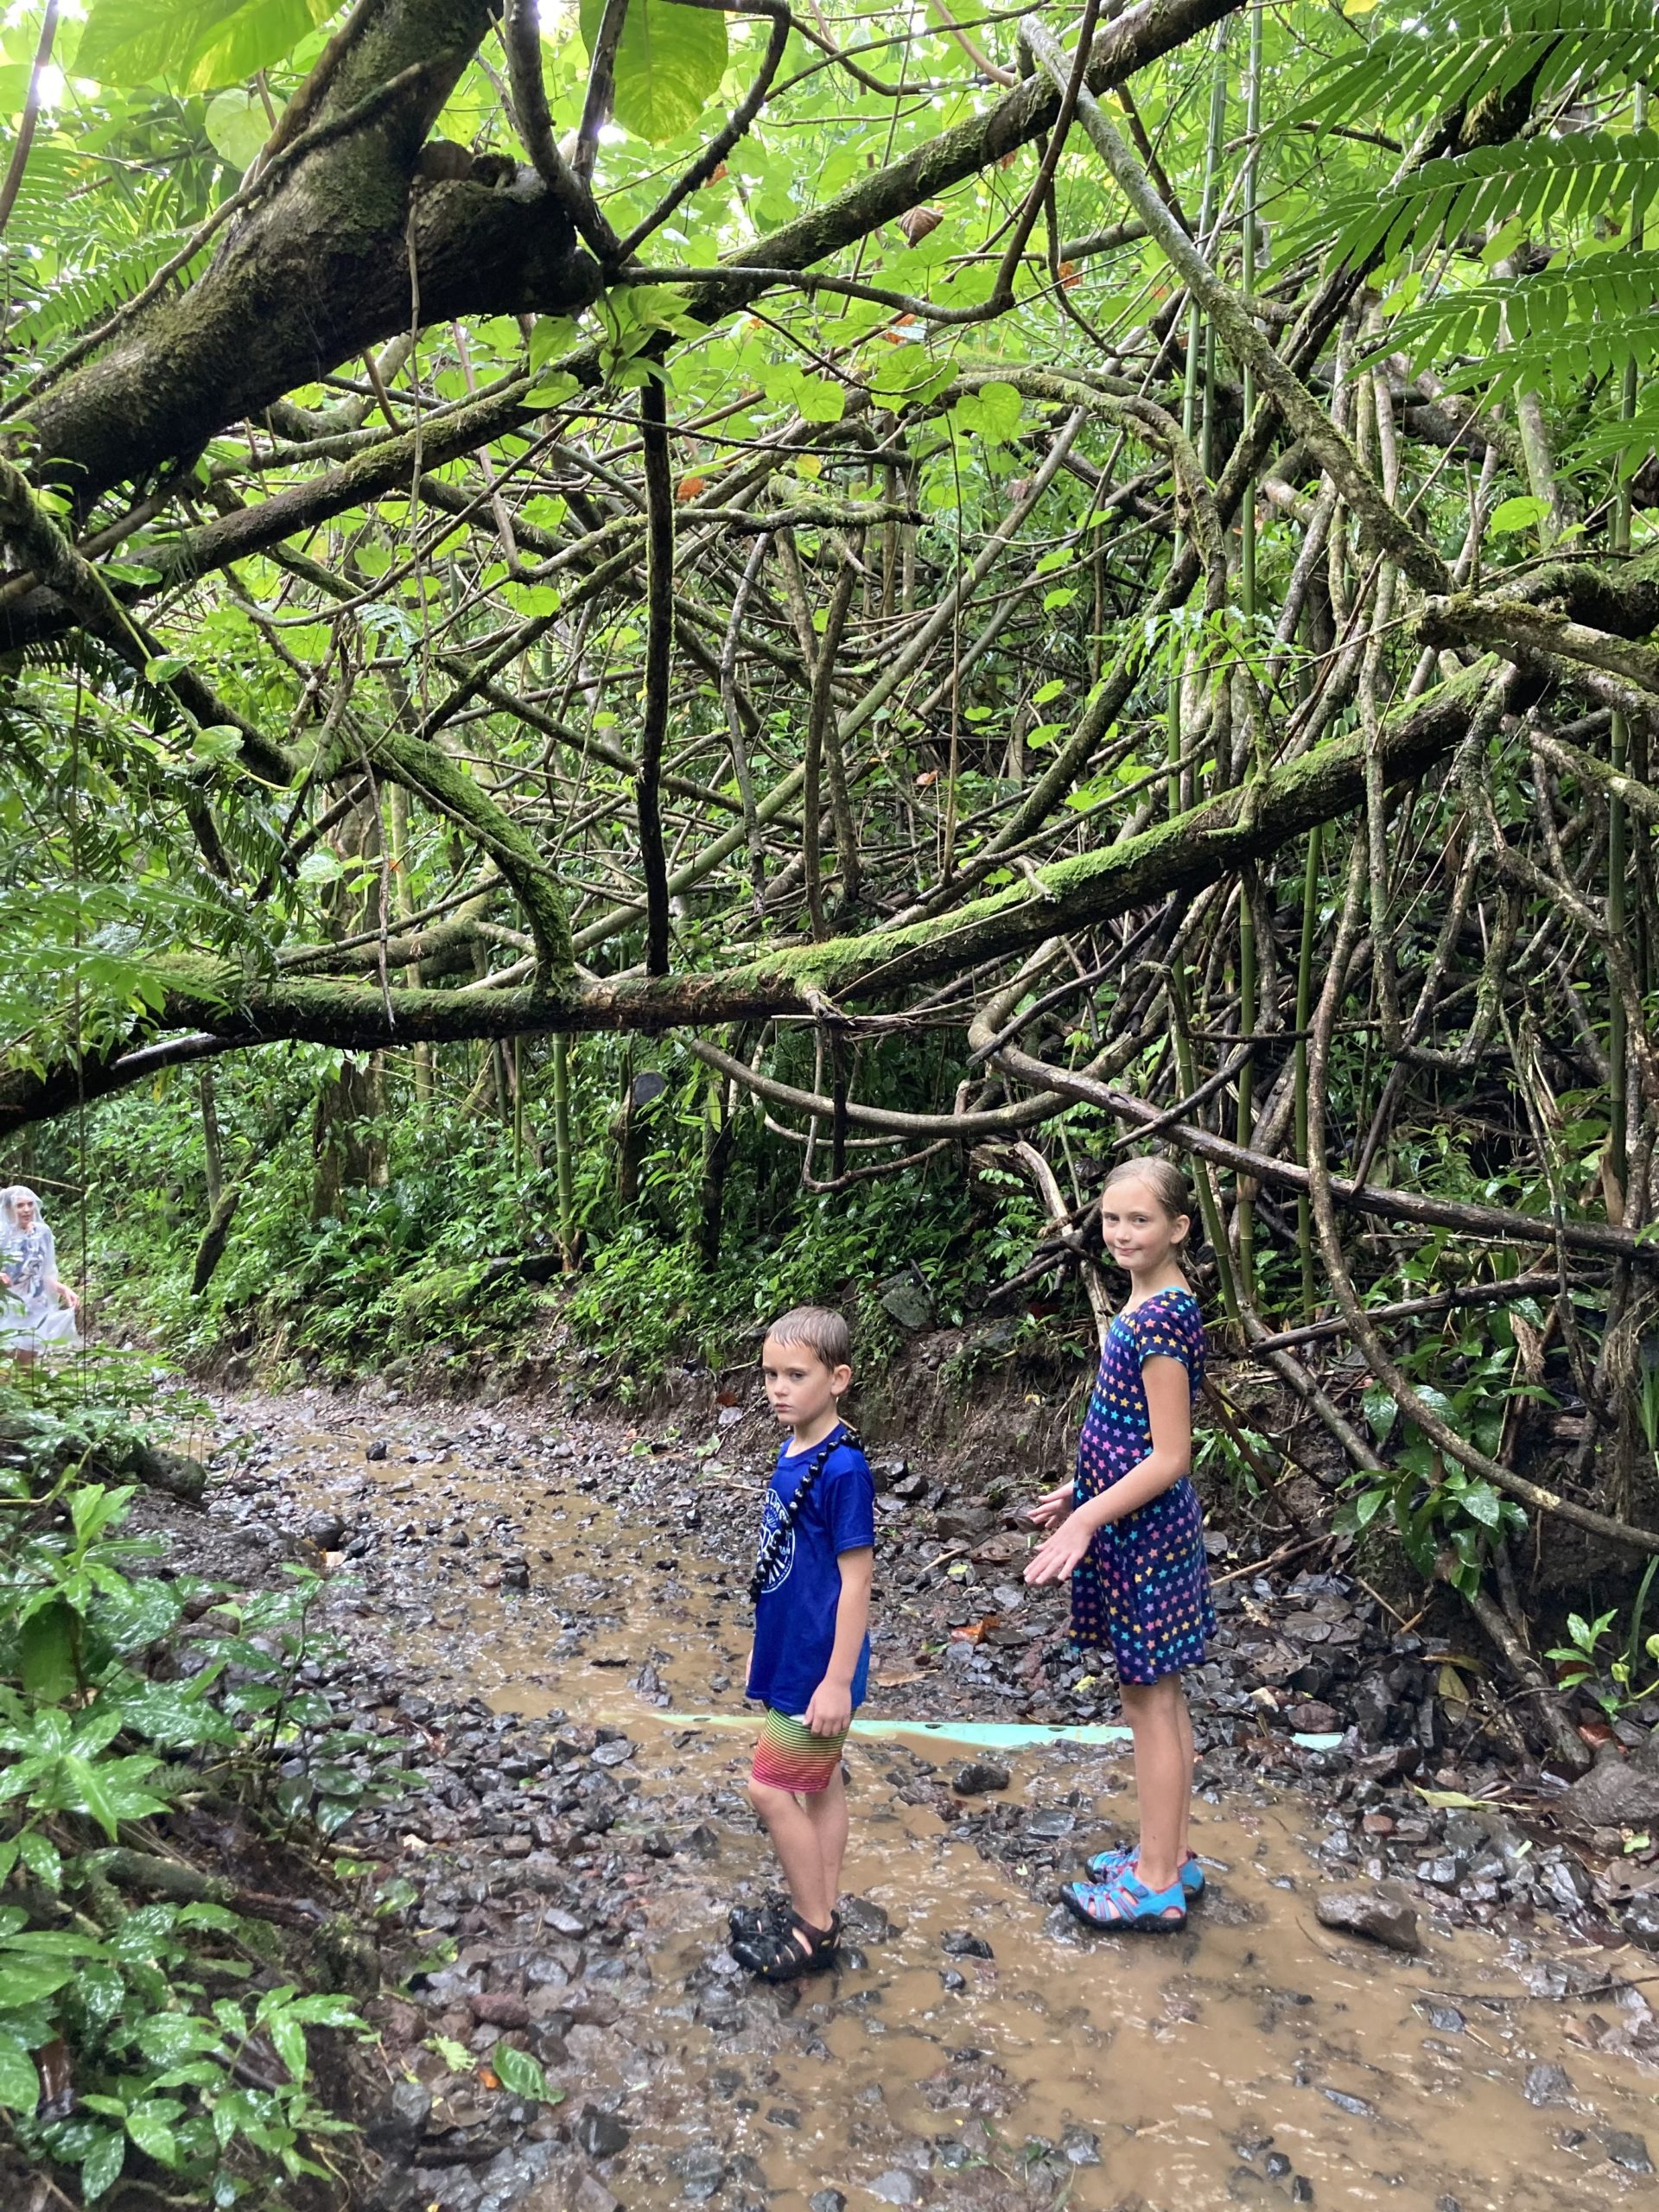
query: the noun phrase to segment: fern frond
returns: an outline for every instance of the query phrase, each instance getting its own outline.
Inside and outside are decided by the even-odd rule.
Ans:
[[[8,351],[22,351],[37,362],[59,338],[68,336],[101,320],[113,307],[141,289],[176,251],[185,234],[176,230],[161,230],[122,246],[103,251],[88,264],[48,286],[11,321],[5,333]]]
[[[1479,148],[1465,155],[1432,161],[1392,191],[1349,194],[1315,211],[1286,242],[1292,254],[1329,242],[1338,259],[1360,263],[1427,251],[1440,240],[1514,222],[1531,229],[1579,221],[1589,214],[1617,210],[1621,219],[1638,221],[1659,190],[1659,131],[1596,131]]]
[[[1396,320],[1389,333],[1385,351],[1404,351],[1419,361],[1429,356],[1475,355],[1476,360],[1447,380],[1465,388],[1478,385],[1497,397],[1521,389],[1567,394],[1592,378],[1616,376],[1633,363],[1639,375],[1659,359],[1659,251],[1599,255],[1525,281],[1482,283],[1445,294]]]
[[[1428,0],[1408,26],[1380,31],[1359,58],[1342,58],[1322,74],[1305,104],[1287,119],[1291,123],[1342,124],[1362,113],[1407,116],[1442,113],[1478,99],[1504,95],[1535,74],[1537,99],[1547,99],[1577,79],[1612,75],[1627,79],[1648,77],[1659,68],[1659,17],[1648,0]]]

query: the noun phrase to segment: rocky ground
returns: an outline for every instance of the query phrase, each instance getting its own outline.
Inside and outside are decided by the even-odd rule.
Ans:
[[[779,1993],[747,1983],[721,1942],[726,1906],[763,1893],[767,1871],[742,1795],[743,1586],[768,1434],[763,1408],[727,1406],[703,1433],[637,1433],[540,1408],[420,1410],[381,1390],[364,1399],[228,1400],[200,1449],[213,1469],[206,1516],[149,1502],[194,1571],[256,1583],[302,1555],[327,1565],[340,1653],[313,1662],[369,1733],[408,1738],[423,1789],[353,1819],[340,1844],[411,1893],[384,1936],[393,1993],[379,2006],[387,2082],[369,2133],[381,2164],[372,2212],[592,2212],[715,2200],[723,2209],[933,2202],[976,2209],[1370,2201],[1428,2208],[1586,2206],[1649,2181],[1641,2122],[1659,2049],[1641,1945],[1659,1946],[1659,1897],[1644,1808],[1659,1821],[1659,1757],[1633,1727],[1572,1792],[1505,1764],[1474,1726],[1473,1670],[1344,1573],[1262,1572],[1211,1537],[1222,1636],[1192,1684],[1210,1893],[1179,1937],[1084,1940],[1053,1901],[1057,1881],[1134,1819],[1122,1746],[1071,1740],[1008,1748],[918,1734],[861,1738],[849,1762],[855,1819],[844,1970]],[[1061,1602],[1023,1588],[1019,1497],[879,1453],[880,1599],[870,1716],[881,1722],[1096,1727],[1115,1715],[1110,1685],[1069,1649]],[[502,2045],[533,2055],[561,2101],[530,2103],[501,2085]],[[296,1785],[326,1768],[326,1745],[299,1746]]]

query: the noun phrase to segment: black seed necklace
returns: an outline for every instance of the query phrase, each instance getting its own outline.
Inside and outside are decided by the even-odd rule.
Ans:
[[[813,1488],[834,1450],[842,1444],[861,1450],[860,1437],[849,1427],[840,1425],[816,1450],[789,1501],[782,1505],[779,1517],[762,1540],[747,1590],[751,1604],[758,1602]]]

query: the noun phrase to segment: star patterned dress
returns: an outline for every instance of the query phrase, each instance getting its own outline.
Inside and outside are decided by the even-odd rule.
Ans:
[[[1199,1503],[1190,1478],[1184,1477],[1146,1505],[1098,1530],[1071,1578],[1072,1631],[1078,1645],[1112,1649],[1120,1681],[1146,1685],[1199,1662],[1215,1628]],[[1186,1369],[1194,1401],[1205,1371],[1205,1337],[1197,1299],[1185,1287],[1158,1291],[1111,1322],[1079,1443],[1074,1492],[1077,1505],[1097,1497],[1142,1461],[1154,1446],[1141,1370],[1143,1360],[1156,1355],[1178,1358]]]

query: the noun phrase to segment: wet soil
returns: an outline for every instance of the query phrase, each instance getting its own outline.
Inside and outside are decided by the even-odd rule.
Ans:
[[[1057,1740],[1007,1751],[939,1735],[856,1735],[849,1747],[849,1939],[840,1972],[777,1991],[749,1982],[723,1948],[728,1908],[764,1896],[772,1870],[745,1797],[746,1562],[768,1437],[739,1407],[706,1436],[632,1435],[554,1411],[423,1409],[308,1394],[222,1402],[218,1432],[197,1441],[214,1474],[188,1565],[232,1576],[308,1548],[326,1559],[346,1657],[321,1664],[371,1726],[410,1736],[426,1787],[341,1838],[419,1892],[391,1937],[404,1986],[381,2005],[389,2096],[370,2139],[385,2155],[374,2212],[645,2212],[685,2202],[817,2212],[887,2203],[1119,2212],[1305,2203],[1457,2212],[1587,2212],[1655,2188],[1647,2143],[1659,2047],[1647,1994],[1659,1971],[1616,1918],[1629,1897],[1498,1770],[1456,1756],[1415,1690],[1433,1655],[1338,1577],[1233,1580],[1217,1661],[1192,1683],[1200,1760],[1195,1836],[1210,1885],[1182,1932],[1087,1937],[1053,1901],[1083,1856],[1134,1832],[1127,1745]],[[1085,1724],[1111,1719],[1110,1692],[1065,1647],[1062,1599],[1022,1592],[1014,1517],[898,1463],[886,1466],[872,1722]],[[1412,1955],[1320,1924],[1336,1891],[1416,1916]],[[537,2056],[563,2101],[540,2109],[492,2085],[501,2039]]]

